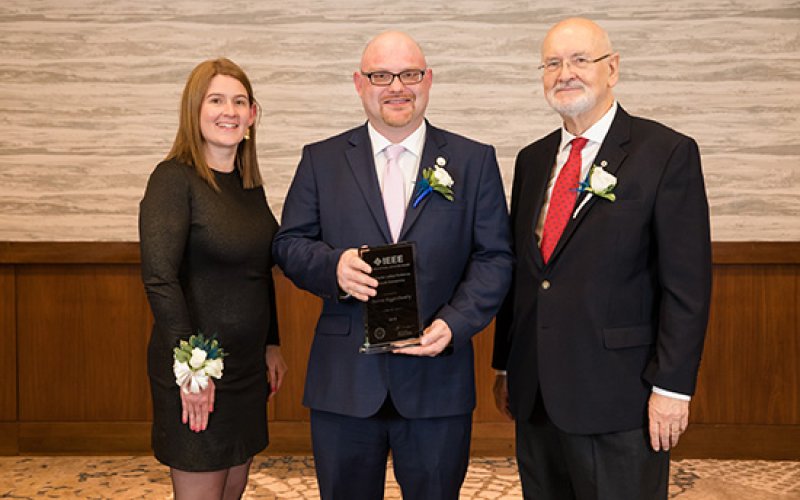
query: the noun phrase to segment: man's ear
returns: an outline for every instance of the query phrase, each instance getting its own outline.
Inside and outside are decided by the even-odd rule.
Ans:
[[[357,71],[353,73],[353,82],[357,92],[360,96],[362,93],[363,86],[364,84],[364,80],[363,75],[359,72]]]
[[[609,76],[608,83],[609,87],[614,87],[619,80],[620,58],[619,53],[614,53],[607,59],[609,70]]]

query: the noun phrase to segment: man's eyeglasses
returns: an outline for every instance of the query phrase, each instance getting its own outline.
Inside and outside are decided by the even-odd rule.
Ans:
[[[578,69],[585,69],[590,65],[601,61],[611,56],[613,53],[608,53],[595,59],[591,59],[584,55],[574,55],[568,59],[568,64],[572,67]],[[546,72],[555,72],[561,70],[564,63],[564,59],[554,58],[545,61],[537,68]]]
[[[409,69],[398,73],[392,73],[387,71],[363,72],[362,70],[361,74],[367,77],[372,85],[381,86],[390,86],[393,82],[395,78],[399,78],[400,82],[405,85],[412,85],[420,83],[423,80],[426,70]]]

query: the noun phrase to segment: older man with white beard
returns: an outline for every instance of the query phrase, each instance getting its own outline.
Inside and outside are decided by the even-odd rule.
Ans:
[[[697,144],[692,139],[655,122],[629,115],[615,100],[612,90],[619,78],[619,57],[604,30],[588,19],[571,18],[554,25],[543,41],[541,67],[545,99],[564,121],[561,128],[521,150],[516,161],[511,208],[516,263],[512,288],[497,318],[493,366],[499,370],[494,389],[499,409],[516,420],[517,454],[525,499],[666,499],[670,450],[688,426],[689,400],[694,391],[708,317],[711,282],[711,259],[708,209]]]

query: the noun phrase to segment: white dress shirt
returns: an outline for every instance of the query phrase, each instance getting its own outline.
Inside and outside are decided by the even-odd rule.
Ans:
[[[398,160],[403,176],[404,195],[407,205],[413,193],[425,140],[426,130],[426,125],[424,121],[417,129],[399,144],[405,147]],[[374,156],[374,162],[381,192],[383,192],[383,179],[387,160],[385,150],[392,143],[378,132],[372,125],[368,122],[368,132]]]

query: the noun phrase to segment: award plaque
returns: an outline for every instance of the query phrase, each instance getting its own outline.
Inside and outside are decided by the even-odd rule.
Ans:
[[[370,354],[388,352],[400,348],[418,345],[422,333],[417,302],[416,278],[414,261],[415,255],[415,247],[413,242],[374,247],[363,248],[359,250],[360,257],[372,267],[371,276],[378,281],[377,294],[369,299],[364,306],[365,340],[359,352]]]

